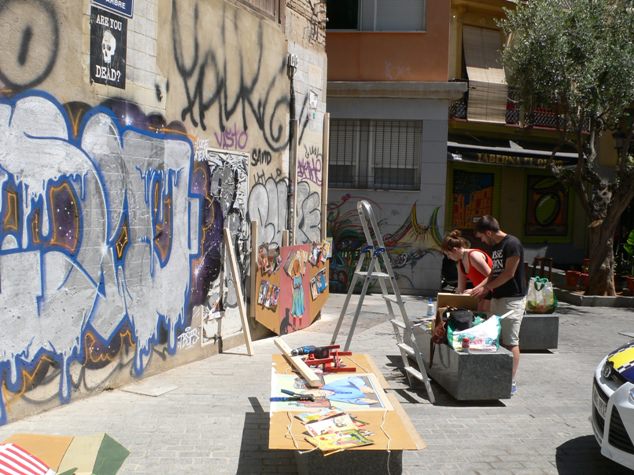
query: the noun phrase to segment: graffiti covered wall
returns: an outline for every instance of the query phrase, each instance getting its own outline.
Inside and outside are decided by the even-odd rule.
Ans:
[[[291,102],[289,79],[287,72],[287,43],[280,28],[256,16],[218,0],[202,2],[191,0],[171,1],[169,7],[161,10],[162,21],[171,25],[172,35],[159,40],[159,64],[163,65],[171,79],[168,106],[176,111],[185,125],[207,135],[209,147],[246,152],[249,157],[249,181],[251,185],[248,202],[248,216],[259,223],[261,241],[281,243],[281,231],[287,228],[289,123]]]
[[[442,257],[439,246],[442,240],[442,235],[439,225],[439,207],[432,208],[420,206],[414,203],[410,206],[397,206],[393,203],[386,203],[376,199],[369,193],[365,194],[363,189],[355,193],[347,193],[331,192],[328,208],[328,229],[333,239],[333,254],[330,265],[330,291],[344,293],[348,291],[360,254],[360,249],[366,245],[366,240],[356,206],[359,200],[368,200],[372,205],[400,290],[406,293],[418,292],[422,289],[435,292],[440,282],[440,277],[435,268]],[[420,212],[425,209],[430,209],[426,216]]]
[[[0,153],[2,212],[2,247],[0,254],[2,272],[0,300],[2,325],[16,331],[4,332],[0,342],[4,381],[9,390],[17,391],[24,385],[24,371],[33,366],[43,354],[58,363],[60,372],[59,393],[63,401],[68,400],[71,392],[70,363],[85,358],[84,336],[89,331],[107,343],[125,327],[129,329],[135,344],[133,369],[137,375],[143,372],[152,346],[160,340],[160,328],[168,332],[167,350],[174,353],[177,331],[185,321],[190,293],[189,280],[191,260],[198,250],[190,245],[197,240],[199,196],[191,189],[192,157],[190,142],[177,135],[151,134],[131,126],[122,127],[110,109],[98,107],[85,112],[75,135],[65,108],[47,93],[16,95],[0,103]]]
[[[267,242],[281,242],[281,232],[287,225],[289,125],[292,97],[287,68],[288,40],[278,22],[229,1],[135,0],[132,18],[120,22],[114,14],[104,15],[84,0],[78,16],[76,2],[6,1],[0,5],[0,30],[6,40],[0,50],[0,318],[4,331],[0,339],[0,424],[77,397],[219,351],[219,343],[239,344],[241,325],[236,309],[235,285],[225,273],[222,227],[230,227],[244,286],[251,258],[249,220],[258,221]],[[108,84],[114,57],[126,80]],[[108,21],[119,25],[116,35],[108,34]]]

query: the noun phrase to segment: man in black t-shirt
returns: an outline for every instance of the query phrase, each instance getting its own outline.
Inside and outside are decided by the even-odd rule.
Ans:
[[[516,390],[515,377],[519,363],[520,354],[519,347],[519,332],[526,305],[526,295],[527,291],[524,268],[524,255],[522,243],[514,236],[501,231],[498,221],[492,216],[484,215],[475,224],[475,236],[491,247],[491,255],[493,263],[491,272],[482,285],[470,294],[479,299],[483,298],[490,292],[492,293],[491,312],[495,315],[501,316],[509,312],[513,312],[501,321],[501,344],[513,353],[512,387],[512,395]]]

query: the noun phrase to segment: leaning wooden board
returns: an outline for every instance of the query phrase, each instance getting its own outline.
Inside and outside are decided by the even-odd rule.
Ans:
[[[368,423],[367,429],[373,433],[372,439],[375,444],[348,450],[416,450],[425,448],[426,444],[419,435],[405,412],[396,398],[388,392],[387,396],[393,407],[393,411],[352,411],[351,414]],[[270,417],[269,440],[269,449],[294,450],[309,450],[315,448],[305,440],[304,425],[294,416],[297,412],[273,412]],[[382,388],[387,388],[388,384],[369,355],[356,353],[351,356],[342,357],[343,362],[347,365],[356,367],[359,373],[373,373],[377,378]],[[292,373],[291,367],[282,355],[273,355],[273,370],[279,373],[286,374]]]

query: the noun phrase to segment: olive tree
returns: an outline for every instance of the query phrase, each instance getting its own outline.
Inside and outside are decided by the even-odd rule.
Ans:
[[[554,148],[552,157],[565,146],[573,146],[578,157],[575,167],[557,167],[551,159],[551,170],[564,184],[574,189],[588,218],[590,273],[589,293],[597,295],[615,295],[613,238],[623,212],[634,198],[634,164],[630,148],[634,126],[631,107],[634,102],[634,0],[531,0],[518,3],[515,9],[509,9],[500,26],[509,38],[502,54],[509,86],[516,88],[525,111],[530,112],[535,106],[548,106],[559,115],[559,144]],[[607,169],[599,165],[599,145],[602,135],[617,133],[622,140],[616,165]]]

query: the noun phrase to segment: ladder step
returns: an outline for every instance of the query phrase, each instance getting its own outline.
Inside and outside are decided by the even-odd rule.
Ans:
[[[390,278],[389,274],[382,272],[372,272],[371,277],[384,278],[388,279]],[[356,271],[355,274],[361,276],[366,276],[368,275],[368,271]]]
[[[415,356],[415,352],[413,348],[410,346],[404,343],[400,343],[396,346],[402,350],[410,356]]]
[[[403,368],[405,371],[417,379],[423,382],[428,381],[429,381],[429,378],[424,378],[421,372],[418,370],[410,366],[407,366]]]
[[[389,295],[382,295],[383,299],[390,302],[400,306],[404,305],[403,301],[398,299],[395,296]]]
[[[400,328],[405,329],[408,327],[402,322],[394,319],[391,319],[390,322],[394,325]]]

